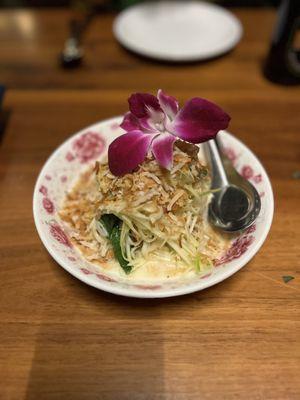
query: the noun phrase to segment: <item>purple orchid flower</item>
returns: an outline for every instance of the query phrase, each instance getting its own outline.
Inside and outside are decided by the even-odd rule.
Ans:
[[[150,150],[161,167],[171,169],[173,161],[173,145],[176,140],[181,139],[187,142],[194,143],[201,143],[214,138],[219,131],[227,128],[231,118],[219,107],[215,104],[207,100],[200,98],[194,98],[190,100],[179,111],[179,105],[176,99],[159,90],[156,98],[153,94],[140,93],[132,94],[128,101],[130,112],[126,113],[120,126],[127,132],[120,136],[110,144],[108,151],[109,168],[112,173],[117,176],[122,176],[133,171],[138,165],[142,163]]]

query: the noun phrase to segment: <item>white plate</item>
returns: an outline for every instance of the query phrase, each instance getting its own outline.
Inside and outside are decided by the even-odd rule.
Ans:
[[[242,26],[238,19],[230,12],[219,6],[203,2],[193,1],[161,1],[142,3],[128,8],[119,14],[115,20],[113,27],[114,34],[119,42],[128,49],[147,57],[174,62],[183,62],[203,60],[218,56],[232,49],[239,41],[242,35]]]
[[[144,281],[132,282],[118,276],[111,276],[99,266],[87,262],[70,242],[65,228],[56,213],[59,208],[67,190],[71,188],[74,181],[78,178],[79,174],[96,160],[106,156],[109,143],[116,137],[125,132],[118,126],[122,119],[119,117],[100,122],[85,129],[71,137],[58,148],[50,157],[42,169],[36,183],[33,200],[34,219],[40,238],[51,255],[62,267],[74,276],[84,282],[99,289],[116,294],[133,297],[151,298],[176,296],[201,290],[224,280],[242,268],[257,252],[263,243],[269,231],[273,215],[273,195],[271,185],[267,175],[261,164],[251,151],[235,137],[225,131],[219,133],[228,155],[232,160],[237,170],[250,180],[256,187],[261,196],[262,206],[261,212],[254,226],[235,240],[231,247],[224,256],[219,259],[216,266],[209,275],[186,280],[180,280],[164,282],[153,284]]]

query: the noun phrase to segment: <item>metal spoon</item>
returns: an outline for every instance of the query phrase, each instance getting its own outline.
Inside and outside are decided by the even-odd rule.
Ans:
[[[220,229],[230,232],[240,231],[245,229],[252,225],[260,212],[261,207],[261,203],[259,195],[257,191],[251,183],[240,175],[234,168],[232,164],[227,157],[225,157],[221,150],[217,140],[211,140],[205,143],[205,151],[211,167],[212,177],[211,189],[214,190],[213,197],[209,206],[209,220],[211,224]]]
[[[63,50],[59,56],[59,60],[62,67],[70,69],[72,68],[76,68],[81,65],[84,53],[82,46],[82,39],[90,24],[97,14],[102,14],[113,10],[113,3],[109,0],[100,2],[100,3],[83,0],[78,0],[73,4],[72,11],[73,17],[70,22],[69,32],[69,36],[65,43]]]
[[[81,64],[83,56],[83,51],[81,45],[81,41],[83,32],[91,18],[90,16],[86,16],[83,21],[78,21],[74,19],[70,20],[70,37],[66,40],[64,48],[61,54],[59,59],[61,64],[64,68],[76,68]]]

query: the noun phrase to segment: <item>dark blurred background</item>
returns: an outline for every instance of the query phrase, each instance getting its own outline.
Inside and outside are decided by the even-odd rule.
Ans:
[[[68,0],[0,0],[0,7],[50,7],[67,6],[72,4],[72,1]],[[212,2],[226,6],[239,6],[250,7],[257,6],[263,7],[272,5],[277,6],[280,2],[280,0],[210,0]],[[141,0],[110,0],[117,8],[121,7],[125,7],[138,2]],[[97,1],[92,1],[93,3],[97,3]],[[104,2],[100,0],[99,3]]]

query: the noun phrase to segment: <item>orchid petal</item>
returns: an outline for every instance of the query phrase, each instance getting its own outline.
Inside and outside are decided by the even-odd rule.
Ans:
[[[109,168],[112,173],[116,176],[122,176],[133,171],[139,164],[143,162],[146,156],[152,141],[155,135],[151,134],[146,134],[141,131],[135,130],[120,136],[113,141],[110,145],[108,151]]]
[[[158,91],[157,97],[159,101],[160,106],[165,114],[169,117],[169,119],[173,120],[176,115],[178,111],[179,107],[178,101],[173,97],[168,95],[165,93],[160,89]]]
[[[207,100],[200,98],[193,98],[187,102],[183,108],[179,111],[171,125],[171,131],[180,138],[191,143],[199,143],[204,142],[215,137],[219,131],[227,128],[230,120],[229,115],[225,113],[222,109],[215,104]]]
[[[140,126],[138,118],[135,117],[131,112],[127,112],[124,116],[122,123],[119,126],[127,132],[135,131],[140,129]]]
[[[139,130],[141,130],[146,133],[155,133],[157,130],[155,128],[151,127],[147,120],[150,118],[142,118],[138,119],[135,115],[130,112],[127,112],[124,117],[122,122],[119,126],[127,132],[129,132]]]
[[[141,130],[147,133],[158,133],[157,129],[155,126],[155,118],[154,120],[150,117],[139,118],[140,128]]]
[[[136,94],[132,94],[128,100],[129,104],[129,108],[132,113],[138,118],[149,117],[149,110],[157,111],[162,113],[162,109],[161,108],[158,100],[154,95],[145,93],[134,93]]]
[[[164,133],[155,137],[153,141],[151,146],[153,154],[160,165],[161,166],[167,169],[171,169],[173,161],[173,145],[177,138],[174,136],[168,133]]]
[[[165,115],[159,104],[158,99],[154,96],[150,94],[144,93],[135,93],[128,99],[129,105],[130,110],[134,116],[138,118],[140,123],[140,127],[143,131],[152,132],[157,132],[156,124],[160,124],[164,122],[165,118]]]

